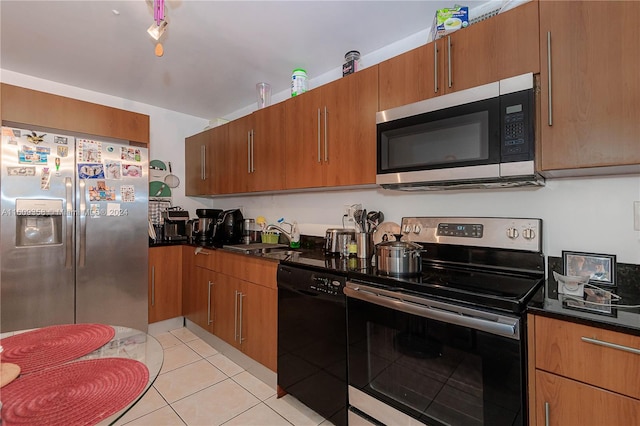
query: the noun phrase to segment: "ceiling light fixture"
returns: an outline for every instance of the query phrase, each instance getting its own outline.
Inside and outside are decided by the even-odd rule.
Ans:
[[[147,30],[148,34],[155,40],[159,42],[156,45],[155,52],[156,56],[160,57],[163,56],[164,49],[162,45],[159,41],[163,35],[168,25],[168,22],[165,18],[164,4],[164,0],[153,0],[154,22]]]
[[[147,30],[148,34],[155,40],[157,41],[161,38],[165,31],[169,23],[165,20],[161,20],[159,24],[153,23]]]

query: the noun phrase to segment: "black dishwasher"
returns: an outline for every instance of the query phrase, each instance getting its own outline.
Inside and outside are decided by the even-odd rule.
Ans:
[[[347,408],[348,404],[347,387],[346,297],[343,292],[346,277],[318,268],[280,264],[277,274],[278,296],[278,370],[277,379],[279,387],[336,425],[342,426],[347,424]]]

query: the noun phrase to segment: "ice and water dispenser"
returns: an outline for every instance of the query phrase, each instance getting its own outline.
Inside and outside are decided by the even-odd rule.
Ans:
[[[62,228],[64,212],[62,199],[16,199],[16,246],[31,246],[54,245],[62,243]]]

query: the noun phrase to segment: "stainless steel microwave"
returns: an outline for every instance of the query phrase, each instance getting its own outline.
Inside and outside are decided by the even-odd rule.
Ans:
[[[544,179],[535,171],[535,98],[533,73],[522,75],[391,109],[377,113],[377,173],[376,182],[384,188],[406,190],[426,190],[544,185]]]

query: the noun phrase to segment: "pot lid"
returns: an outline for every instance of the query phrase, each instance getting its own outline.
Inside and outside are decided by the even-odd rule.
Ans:
[[[378,244],[379,247],[383,247],[385,249],[397,251],[404,250],[415,250],[422,249],[421,245],[416,243],[403,241],[389,241]]]

